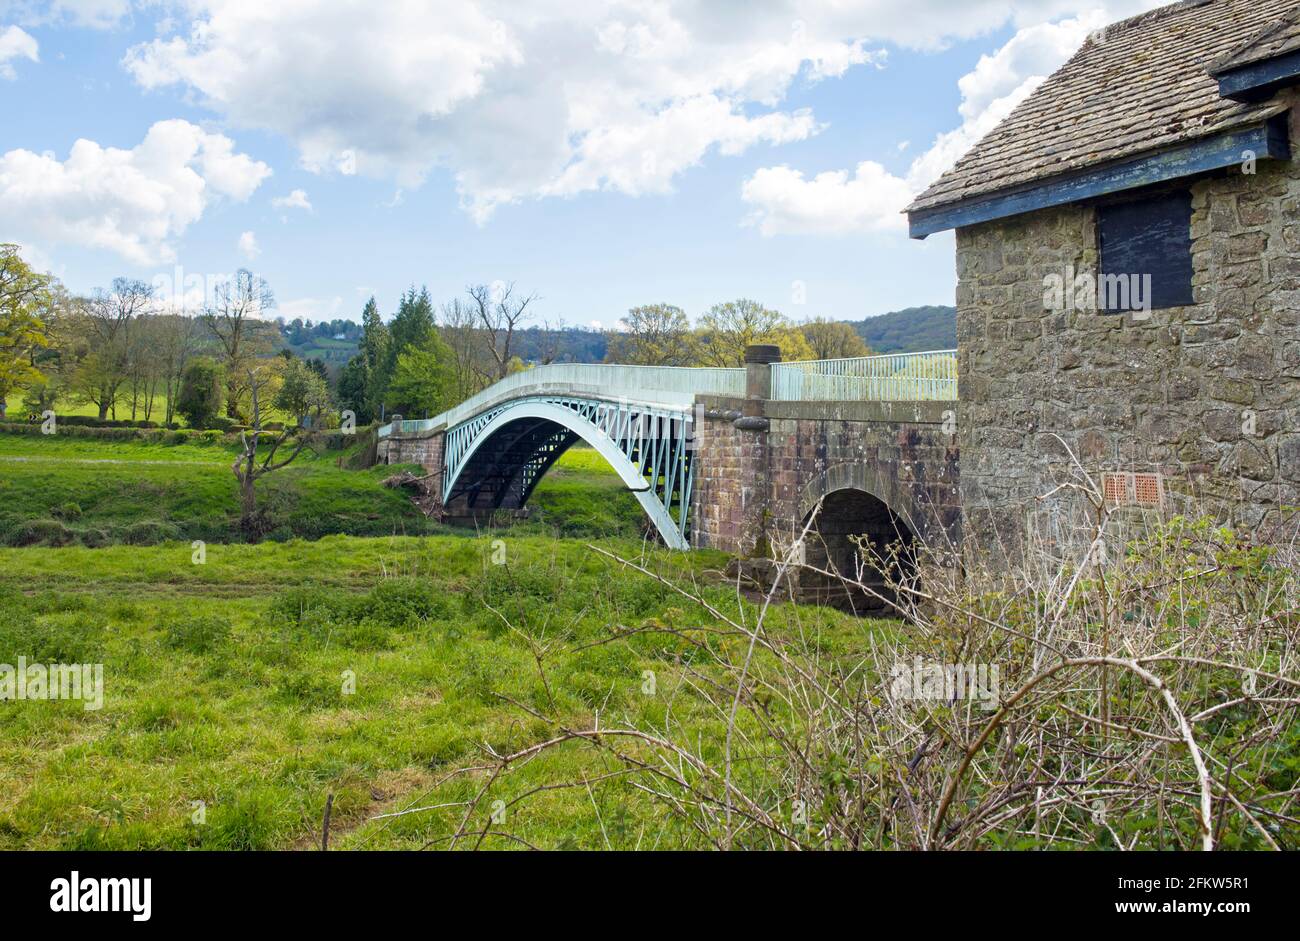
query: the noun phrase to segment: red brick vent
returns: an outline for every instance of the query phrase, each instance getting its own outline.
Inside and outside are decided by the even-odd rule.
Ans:
[[[1158,473],[1145,473],[1113,472],[1103,474],[1102,489],[1106,503],[1112,506],[1133,506],[1159,508],[1164,507],[1164,489],[1162,475]]]

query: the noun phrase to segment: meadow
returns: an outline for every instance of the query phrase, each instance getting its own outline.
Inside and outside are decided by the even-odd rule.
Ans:
[[[184,534],[155,544],[52,545],[0,549],[0,662],[103,663],[104,707],[89,711],[78,701],[0,701],[0,848],[309,848],[319,843],[326,800],[330,798],[334,849],[450,846],[485,778],[483,762],[544,738],[560,725],[681,723],[713,753],[722,746],[718,714],[692,678],[710,659],[686,634],[718,622],[650,577],[620,565],[586,544],[600,530],[599,547],[699,589],[720,612],[754,611],[720,573],[726,559],[716,553],[667,553],[643,542],[639,507],[594,452],[574,449],[538,488],[536,519],[480,533],[426,525],[427,535],[287,537],[257,544],[209,542],[198,557],[187,540],[225,532],[235,505],[226,449],[219,445],[160,445],[0,436],[0,498],[9,517],[61,519],[70,527],[127,533],[144,522]],[[602,749],[575,742],[541,755],[501,781],[474,811],[471,843],[494,847],[672,848],[699,845],[699,835],[658,808]],[[417,528],[403,492],[379,485],[394,468],[344,472],[324,454],[284,473],[288,526]],[[827,653],[861,644],[874,628],[833,611],[793,608],[779,615],[812,630]]]
[[[168,540],[240,541],[238,505],[231,467],[237,446],[231,438],[177,440],[181,435],[153,434],[156,441],[118,441],[60,435],[0,434],[0,545],[81,545],[99,547],[120,543],[146,545]],[[403,470],[422,473],[418,467],[380,466],[358,472],[339,467],[351,456],[349,451],[306,451],[295,463],[265,479],[262,501],[278,524],[269,539],[314,538],[333,534],[392,535],[446,532],[446,528],[426,519],[403,490],[382,487],[383,480]],[[542,483],[533,499],[533,519],[523,523],[535,532],[571,536],[606,534],[637,536],[643,527],[640,507],[594,450],[573,449]]]

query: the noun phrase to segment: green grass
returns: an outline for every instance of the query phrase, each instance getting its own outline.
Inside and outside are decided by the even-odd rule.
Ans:
[[[92,417],[98,418],[99,412],[98,406],[93,403],[79,403],[68,400],[59,401],[53,409],[59,417],[69,416]],[[149,419],[161,424],[166,418],[166,395],[154,395],[153,403]],[[11,422],[25,420],[27,413],[22,405],[20,396],[11,401],[8,409]],[[132,418],[129,396],[124,401],[117,403],[116,418],[120,420],[128,420]],[[144,409],[144,401],[143,396],[137,406],[135,418],[139,420],[145,420]],[[109,419],[114,417],[110,410]],[[175,419],[183,424],[183,419]]]
[[[149,544],[168,539],[223,542],[240,540],[236,484],[231,469],[236,450],[226,443],[157,444],[73,437],[0,434],[0,543],[9,545],[70,544],[101,546],[122,542]],[[445,528],[427,519],[402,490],[382,487],[382,481],[403,468],[382,466],[363,471],[342,470],[335,464],[341,452],[321,451],[318,455],[306,451],[294,464],[263,479],[260,500],[274,521],[269,539],[316,538],[329,534],[380,535],[444,532]],[[581,536],[604,534],[636,536],[642,529],[642,513],[635,499],[593,450],[573,449],[543,481],[533,496],[534,518],[522,524],[526,531]]]
[[[622,643],[586,646],[623,628],[652,624],[699,626],[702,615],[654,581],[608,562],[574,540],[495,534],[487,536],[352,538],[208,547],[205,564],[192,564],[189,545],[0,549],[0,662],[103,662],[104,708],[87,712],[79,702],[0,702],[0,848],[283,848],[309,845],[316,837],[326,796],[333,793],[334,844],[342,848],[417,848],[454,834],[463,812],[455,806],[376,822],[367,818],[407,807],[466,801],[485,783],[482,774],[444,779],[456,768],[482,763],[484,744],[504,753],[544,739],[552,731],[501,696],[581,726],[631,721],[653,725],[669,709],[711,753],[721,748],[722,730],[716,713],[682,680],[681,663],[693,655],[688,644],[667,634],[641,635]],[[510,808],[507,829],[537,846],[692,847],[698,841],[619,777],[592,786],[545,791]],[[472,823],[479,829],[497,798],[506,802],[541,784],[597,777],[613,769],[602,752],[573,742],[499,780]],[[788,607],[772,617],[798,618],[831,657],[865,643],[872,628],[834,612]],[[743,602],[710,575],[724,560],[714,553],[672,554],[652,553],[650,564],[677,577],[699,577],[712,604],[733,612]],[[526,638],[546,647],[544,684]],[[658,674],[657,694],[641,693],[644,670]],[[625,556],[642,552],[640,543],[607,542]],[[355,694],[342,691],[345,670],[355,675]],[[201,800],[205,822],[191,821]]]
[[[503,753],[542,740],[554,730],[502,696],[577,726],[620,721],[660,724],[668,711],[715,755],[723,739],[717,712],[684,679],[683,664],[699,660],[698,648],[669,633],[639,633],[620,643],[599,643],[630,627],[691,628],[713,620],[653,580],[612,563],[585,546],[593,538],[627,557],[646,552],[640,506],[595,451],[579,448],[565,454],[535,491],[533,519],[478,534],[429,524],[402,492],[380,486],[393,467],[348,472],[335,466],[336,451],[309,457],[272,477],[264,499],[281,526],[274,539],[253,545],[232,540],[235,492],[229,446],[0,435],[0,518],[10,535],[39,521],[49,532],[100,533],[101,549],[82,545],[0,548],[0,663],[103,663],[105,688],[102,710],[67,701],[0,701],[0,848],[290,848],[315,841],[326,796],[333,793],[334,844],[344,849],[444,846],[464,813],[458,806],[381,820],[369,819],[402,808],[467,801],[485,782],[482,774],[447,777],[459,767],[482,763],[485,746]],[[669,819],[612,769],[608,755],[573,742],[499,780],[474,819],[540,785],[586,779],[594,786],[543,791],[510,809],[507,830],[539,847],[696,847],[698,836]],[[650,550],[649,563],[677,578],[700,580],[710,601],[725,612],[745,604],[719,578],[722,555]],[[830,656],[859,647],[873,630],[835,612],[788,607],[774,617],[796,617]],[[657,694],[641,693],[646,669],[657,674]],[[194,537],[208,541],[201,564],[189,544]],[[532,650],[544,648],[544,682]],[[355,676],[355,693],[344,693],[344,674]],[[495,836],[489,846],[516,846]]]

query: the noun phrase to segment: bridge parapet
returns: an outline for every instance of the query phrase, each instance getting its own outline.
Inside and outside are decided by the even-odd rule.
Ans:
[[[542,365],[510,375],[439,415],[422,421],[403,421],[400,432],[417,433],[442,427],[451,428],[505,401],[535,396],[562,395],[597,398],[607,401],[628,401],[689,409],[698,395],[745,395],[745,370],[741,368],[631,366],[608,364],[566,364]],[[381,438],[393,431],[390,425],[378,429]]]
[[[841,402],[874,401],[879,402],[952,401],[957,399],[957,350],[934,351],[773,364],[770,399],[778,401],[834,401]]]

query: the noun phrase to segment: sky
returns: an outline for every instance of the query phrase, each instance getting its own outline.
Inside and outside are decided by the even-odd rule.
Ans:
[[[246,266],[270,282],[282,317],[357,319],[371,294],[389,317],[407,286],[426,285],[439,303],[475,284],[511,283],[537,297],[537,317],[551,323],[611,328],[634,305],[671,302],[695,318],[715,303],[748,296],[799,320],[816,317],[853,320],[911,306],[953,303],[955,280],[952,233],[910,240],[901,210],[1101,26],[1162,4],[1141,0],[636,0],[605,3],[564,0],[0,0],[0,241],[17,242],[28,260],[84,293],[125,275],[155,284],[161,298],[192,306],[227,274]]]

